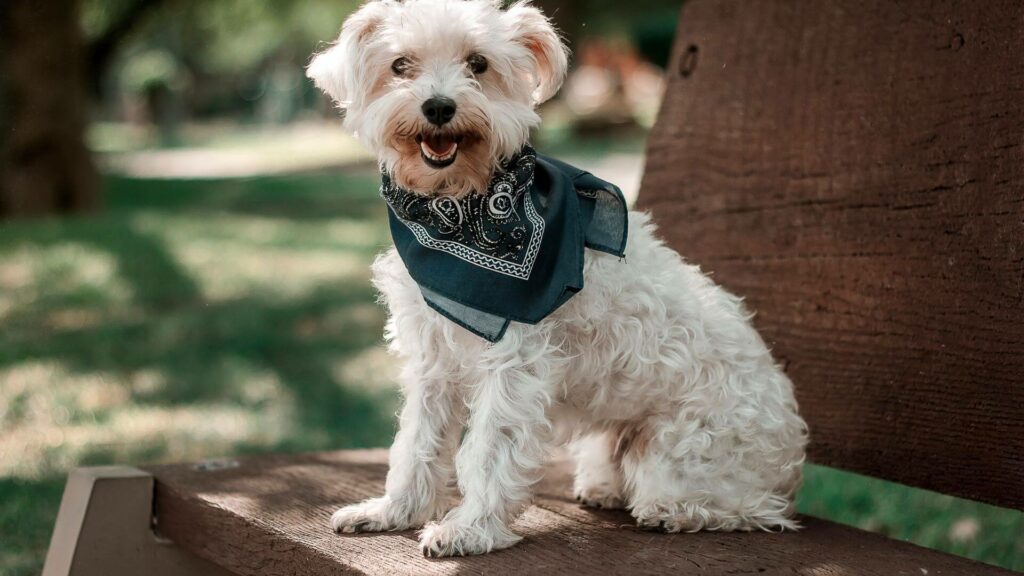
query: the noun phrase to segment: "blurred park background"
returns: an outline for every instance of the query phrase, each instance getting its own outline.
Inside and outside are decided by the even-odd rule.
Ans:
[[[191,460],[223,455],[386,446],[393,432],[397,395],[393,384],[394,366],[380,346],[383,316],[369,284],[368,265],[389,241],[372,159],[341,131],[336,113],[303,76],[310,53],[335,36],[344,17],[358,4],[350,0],[7,0],[0,3],[0,464],[0,575],[35,575],[40,569],[68,469],[82,465]],[[584,166],[635,195],[642,169],[644,138],[657,113],[679,0],[540,1],[561,26],[575,53],[573,71],[561,96],[543,108],[544,126],[534,137],[540,149]],[[1008,567],[1024,570],[1024,519],[1021,514],[811,465],[798,503],[801,511]]]

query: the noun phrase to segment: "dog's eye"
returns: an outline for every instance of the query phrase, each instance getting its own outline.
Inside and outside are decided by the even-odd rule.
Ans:
[[[488,62],[486,58],[479,54],[472,54],[467,59],[467,63],[471,71],[475,75],[482,74],[488,70]]]
[[[398,76],[402,76],[406,74],[412,66],[412,62],[408,58],[404,57],[398,57],[392,64],[391,68],[394,74]]]

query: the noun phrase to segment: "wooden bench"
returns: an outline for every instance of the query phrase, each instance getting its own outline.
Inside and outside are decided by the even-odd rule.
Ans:
[[[837,0],[691,0],[683,10],[663,109],[650,141],[640,204],[653,212],[667,240],[758,310],[756,322],[796,384],[801,407],[812,431],[811,461],[1006,507],[1024,509],[1024,58],[1024,4],[1015,0]],[[386,467],[384,450],[214,461],[202,464],[77,470],[68,483],[44,575],[243,575],[400,574],[627,574],[664,573],[854,575],[1004,574],[1009,572],[809,517],[802,532],[661,535],[637,531],[627,513],[581,509],[572,499],[565,462],[552,462],[534,504],[514,526],[526,538],[518,547],[481,557],[429,561],[420,555],[413,532],[344,536],[332,534],[327,521],[336,506],[382,493]]]

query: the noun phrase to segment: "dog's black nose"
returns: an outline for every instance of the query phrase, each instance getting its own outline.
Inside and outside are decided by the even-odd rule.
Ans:
[[[436,96],[427,100],[422,106],[422,112],[429,122],[438,126],[442,126],[452,120],[456,112],[456,104],[451,98]]]

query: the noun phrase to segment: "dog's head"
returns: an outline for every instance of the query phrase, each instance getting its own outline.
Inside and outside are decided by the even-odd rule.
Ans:
[[[530,130],[541,121],[533,109],[556,93],[567,71],[567,50],[546,16],[523,0],[503,9],[498,0],[375,0],[368,2],[346,20],[336,43],[313,58],[306,74],[344,110],[344,127],[356,135],[379,159],[398,185],[418,193],[460,196],[475,190],[483,191],[497,166],[525,145]]]

